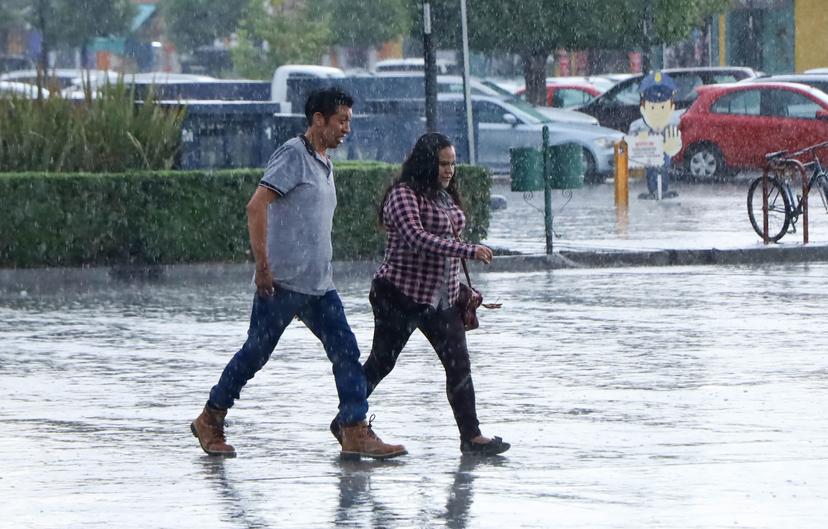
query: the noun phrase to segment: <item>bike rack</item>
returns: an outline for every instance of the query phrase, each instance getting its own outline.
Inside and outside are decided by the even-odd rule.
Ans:
[[[802,180],[803,191],[802,196],[802,220],[803,244],[808,244],[808,219],[807,174],[803,163],[798,160],[790,158],[771,160],[767,163],[763,173],[763,240],[765,245],[770,243],[768,232],[769,227],[768,212],[768,174],[770,170],[774,170],[775,175],[783,177],[786,169],[792,168],[800,173]]]
[[[784,158],[768,159],[763,172],[763,239],[765,245],[769,244],[768,225],[768,173],[772,170],[781,177],[783,177],[786,169],[799,171],[802,181],[802,197],[801,201],[802,215],[803,244],[808,244],[809,240],[808,225],[808,195],[810,190],[808,187],[808,177],[804,163],[796,158],[806,154],[810,154],[819,149],[828,147],[828,140],[805,148],[795,152],[786,154]]]

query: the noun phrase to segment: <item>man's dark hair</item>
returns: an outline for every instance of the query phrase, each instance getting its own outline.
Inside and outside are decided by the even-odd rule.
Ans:
[[[318,112],[322,114],[326,121],[333,115],[337,113],[339,106],[345,105],[350,109],[353,105],[353,98],[343,90],[337,87],[326,87],[328,88],[317,89],[310,93],[305,105],[305,113],[308,124],[310,125],[314,114]]]

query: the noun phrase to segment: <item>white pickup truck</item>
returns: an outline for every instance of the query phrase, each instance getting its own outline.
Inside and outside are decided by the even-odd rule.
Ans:
[[[293,113],[292,106],[287,97],[288,79],[303,78],[317,78],[338,79],[346,77],[344,71],[335,67],[312,65],[284,65],[277,68],[273,76],[271,87],[271,100],[280,103],[281,107],[281,112],[288,114]],[[304,109],[296,109],[296,113],[302,113]]]

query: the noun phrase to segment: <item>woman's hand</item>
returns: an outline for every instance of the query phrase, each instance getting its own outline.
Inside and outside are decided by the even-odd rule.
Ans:
[[[491,249],[484,245],[475,245],[475,254],[474,259],[482,262],[485,264],[489,264],[493,258],[493,253]]]

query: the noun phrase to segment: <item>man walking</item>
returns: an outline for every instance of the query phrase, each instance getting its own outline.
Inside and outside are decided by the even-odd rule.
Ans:
[[[212,455],[235,456],[235,449],[225,441],[224,418],[246,383],[265,365],[288,324],[296,316],[319,338],[332,365],[339,399],[338,421],[343,424],[341,444],[343,456],[363,456],[382,459],[406,454],[404,446],[383,443],[365,420],[367,412],[366,379],[359,361],[360,353],[332,279],[332,256],[331,231],[336,199],[332,164],[326,153],[328,149],[337,148],[349,132],[353,101],[349,95],[335,87],[312,92],[304,107],[308,126],[305,134],[287,141],[273,153],[258,187],[247,205],[249,235],[255,263],[255,293],[247,341],[226,366],[218,382],[213,388],[202,413],[190,426],[205,453]]]

